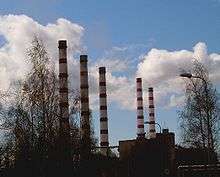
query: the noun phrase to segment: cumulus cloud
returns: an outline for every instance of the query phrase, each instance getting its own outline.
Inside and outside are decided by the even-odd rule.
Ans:
[[[183,104],[183,82],[178,76],[180,73],[180,69],[190,70],[193,58],[197,58],[208,67],[210,73],[210,77],[214,83],[220,83],[220,54],[216,53],[209,54],[205,43],[199,42],[190,50],[171,51],[154,48],[150,50],[148,45],[135,45],[115,47],[108,51],[104,51],[104,55],[94,60],[89,60],[89,69],[90,97],[93,108],[97,108],[98,102],[98,67],[106,65],[107,71],[106,79],[107,77],[108,100],[110,103],[117,104],[119,108],[126,109],[135,109],[136,101],[135,77],[142,77],[143,79],[145,104],[147,104],[147,89],[150,85],[155,88],[155,95],[156,103],[168,107],[172,107]],[[85,48],[81,41],[84,32],[84,28],[77,24],[62,18],[58,19],[55,23],[50,23],[46,25],[41,24],[29,17],[24,15],[6,15],[0,17],[0,38],[4,39],[0,46],[0,89],[7,89],[14,80],[22,79],[29,68],[25,59],[25,53],[32,40],[35,35],[43,40],[50,56],[57,65],[58,57],[57,40],[64,39],[68,40],[68,58],[70,81],[71,88],[79,88],[79,60],[73,57],[83,52]],[[146,53],[147,49],[150,51]]]
[[[137,76],[142,77],[146,86],[151,86],[155,87],[156,97],[158,103],[162,103],[166,106],[171,106],[171,107],[179,105],[183,102],[183,98],[181,94],[183,91],[183,87],[184,83],[182,81],[179,77],[180,71],[183,70],[190,71],[192,64],[193,60],[196,59],[203,63],[208,69],[210,73],[210,77],[216,84],[220,82],[220,72],[218,68],[220,67],[220,55],[215,53],[209,54],[208,55],[206,43],[199,42],[194,46],[192,51],[184,50],[175,51],[171,51],[156,49],[152,49],[143,57],[143,61],[138,64],[137,71]]]
[[[7,90],[13,81],[24,78],[25,75],[29,68],[26,58],[27,58],[25,54],[28,47],[29,47],[34,36],[37,36],[42,39],[53,62],[58,63],[58,54],[57,41],[61,39],[66,39],[68,42],[68,58],[70,81],[71,88],[79,88],[79,64],[78,59],[74,59],[74,55],[81,53],[84,49],[84,47],[81,43],[81,39],[83,35],[84,29],[82,26],[61,18],[54,23],[50,23],[46,25],[41,24],[26,15],[7,15],[3,16],[0,16],[0,35],[4,40],[4,41],[0,48],[0,90]],[[126,97],[128,82],[127,83],[128,78],[124,77],[117,77],[112,75],[112,72],[124,71],[127,68],[126,63],[116,59],[107,59],[105,62],[104,59],[100,59],[99,62],[93,62],[89,61],[89,66],[91,102],[93,106],[98,104],[98,66],[106,66],[108,71],[107,75],[110,101],[114,101],[129,108],[128,101],[124,101],[124,97]]]
[[[122,67],[120,65],[124,65],[122,61],[106,60],[104,64],[101,62],[104,60],[100,60],[100,63],[98,62],[89,67],[89,83],[90,87],[91,101],[93,108],[98,108],[98,79],[99,81],[98,67],[102,66],[106,67],[106,76],[107,88],[108,102],[117,104],[119,108],[124,109],[134,109],[135,107],[135,92],[134,83],[135,81],[132,76],[132,78],[124,76],[116,75],[119,73],[115,71],[119,69],[111,69],[112,63],[116,62],[120,63],[119,65],[114,67],[118,68]],[[126,73],[126,70],[122,71]],[[121,71],[118,72],[121,73]]]
[[[68,39],[68,47],[69,61],[72,66],[76,65],[76,62],[73,58],[74,54],[80,52],[82,48],[81,42],[81,38],[83,34],[84,29],[79,25],[71,22],[65,19],[59,18],[55,23],[51,23],[44,26],[35,21],[31,18],[25,15],[6,15],[4,16],[0,16],[0,35],[4,40],[4,42],[0,48],[0,86],[2,90],[8,89],[9,85],[13,80],[22,79],[24,75],[28,70],[29,67],[25,58],[26,51],[32,41],[34,36],[36,36],[43,40],[47,49],[49,54],[53,61],[57,61],[58,52],[57,45],[57,41],[60,39]],[[71,73],[74,77],[74,69],[79,67],[70,67],[73,68]]]

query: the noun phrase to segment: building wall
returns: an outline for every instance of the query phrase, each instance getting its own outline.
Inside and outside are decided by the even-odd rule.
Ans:
[[[155,139],[148,139],[120,141],[119,146],[120,159],[123,165],[124,164],[123,168],[124,168],[123,172],[124,172],[122,176],[137,177],[155,176],[154,177],[170,176],[170,177],[175,175],[175,148],[174,133],[167,132],[162,134],[158,133]]]

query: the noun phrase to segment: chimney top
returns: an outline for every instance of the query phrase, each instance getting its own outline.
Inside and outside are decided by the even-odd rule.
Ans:
[[[137,82],[141,82],[143,80],[140,78],[136,78],[136,80]]]
[[[163,134],[168,134],[169,133],[169,129],[164,129],[162,130]]]
[[[87,62],[87,60],[88,56],[86,55],[80,55],[80,63]]]
[[[104,67],[99,67],[99,73],[101,74],[105,74],[106,72],[106,68]]]
[[[149,87],[148,90],[149,91],[153,91],[153,87]]]
[[[59,40],[58,43],[59,44],[58,47],[59,49],[63,49],[67,48],[67,41],[65,40]]]

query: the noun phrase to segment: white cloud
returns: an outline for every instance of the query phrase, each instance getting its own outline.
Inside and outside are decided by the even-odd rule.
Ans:
[[[0,85],[1,89],[7,89],[11,81],[22,78],[28,69],[27,61],[25,61],[26,55],[25,57],[26,50],[29,46],[35,35],[43,40],[47,48],[49,54],[53,61],[57,61],[58,56],[57,41],[60,39],[67,39],[68,43],[68,48],[69,62],[72,69],[70,74],[76,78],[74,69],[79,67],[73,67],[76,63],[73,58],[73,54],[78,52],[82,49],[81,42],[81,38],[83,34],[84,29],[79,25],[71,22],[65,19],[60,18],[53,24],[51,23],[44,26],[35,21],[31,18],[25,15],[6,15],[4,16],[0,16],[0,35],[5,39],[5,43],[1,46],[0,51]]]
[[[161,103],[165,106],[172,106],[170,107],[176,106],[183,102],[183,98],[181,93],[183,93],[184,83],[179,76],[181,69],[188,71],[192,70],[191,69],[192,63],[195,58],[202,62],[208,69],[210,73],[210,79],[216,83],[220,83],[220,72],[218,68],[220,67],[220,54],[208,54],[207,47],[205,43],[199,42],[194,46],[192,51],[185,50],[175,51],[171,51],[156,49],[152,49],[143,57],[143,61],[138,64],[137,72],[137,76],[142,77],[146,86],[151,86],[155,87],[155,95],[157,103]]]
[[[98,66],[105,66],[108,70],[110,72],[127,72],[125,71],[129,68],[128,64],[130,63],[125,60],[121,60],[117,58],[109,59],[111,58],[103,58],[101,59],[98,61],[97,61],[95,65]]]
[[[144,78],[143,79],[145,104],[147,101],[147,88],[152,85],[155,89],[155,95],[156,103],[167,107],[171,107],[182,104],[183,99],[182,95],[184,82],[179,78],[180,68],[190,70],[193,58],[197,58],[209,68],[210,74],[210,78],[216,83],[220,83],[220,55],[216,53],[208,54],[206,44],[199,42],[194,46],[192,51],[187,50],[171,51],[152,48],[147,54],[143,55],[148,49],[148,45],[135,45],[120,47],[114,47],[110,50],[105,52],[103,56],[99,59],[93,60],[89,60],[89,76],[91,100],[93,108],[98,106],[98,67],[103,66],[107,66],[107,75],[108,101],[114,104],[116,103],[120,109],[135,109],[136,102],[135,81],[136,76]],[[22,78],[28,69],[28,66],[25,60],[25,51],[30,44],[35,34],[42,38],[53,61],[58,65],[58,54],[57,41],[65,38],[68,42],[68,57],[69,71],[71,87],[79,88],[79,59],[74,58],[75,54],[82,53],[85,48],[81,42],[84,30],[82,26],[61,18],[54,23],[42,25],[26,15],[6,15],[0,17],[0,36],[4,37],[5,43],[0,48],[0,89],[7,89],[11,81]]]
[[[117,104],[119,108],[124,109],[134,109],[135,103],[135,90],[134,86],[135,80],[131,78],[129,78],[125,76],[115,76],[114,73],[116,70],[109,67],[107,66],[111,66],[112,62],[115,60],[111,61],[107,60],[104,66],[102,63],[102,59],[100,63],[96,62],[95,65],[90,66],[89,69],[89,81],[90,91],[91,103],[94,103],[92,108],[98,108],[98,80],[99,80],[98,67],[102,66],[106,67],[106,78],[108,102],[112,104],[112,102]],[[123,63],[123,61],[120,62]],[[115,61],[118,62],[120,61]]]
[[[167,108],[179,106],[183,105],[183,104],[185,100],[185,96],[181,95],[182,96],[176,95],[171,95],[170,98],[169,103],[167,107]]]

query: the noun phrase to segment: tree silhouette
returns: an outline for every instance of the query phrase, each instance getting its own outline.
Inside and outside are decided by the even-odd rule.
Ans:
[[[219,96],[216,90],[213,85],[209,79],[209,75],[208,71],[203,64],[196,60],[195,59],[191,73],[192,73],[192,77],[185,79],[186,85],[186,90],[185,94],[186,96],[186,100],[185,105],[182,110],[179,114],[180,122],[180,126],[182,134],[182,139],[185,145],[193,147],[206,148],[210,151],[214,151],[215,152],[219,150],[219,142],[220,114]]]

